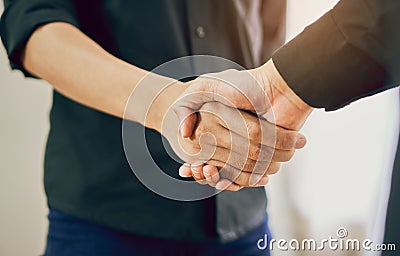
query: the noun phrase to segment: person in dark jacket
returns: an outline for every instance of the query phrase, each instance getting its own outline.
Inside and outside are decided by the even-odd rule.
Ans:
[[[254,69],[249,72],[265,87],[265,94],[273,105],[263,108],[265,112],[274,112],[277,124],[290,129],[299,130],[313,108],[323,108],[327,111],[333,111],[341,108],[359,99],[396,87],[400,84],[400,31],[398,26],[400,22],[400,2],[396,0],[341,0],[336,6],[307,28],[299,35],[274,53],[271,60],[259,68]],[[217,92],[223,96],[229,97],[230,102],[243,109],[254,110],[254,106],[246,101],[243,95],[252,95],[254,83],[239,79],[235,84],[236,88],[241,88],[242,94],[238,92],[224,82],[204,79],[200,79],[187,89],[186,93],[203,92],[209,93]],[[398,142],[397,153],[393,169],[391,190],[387,213],[384,242],[398,244],[400,240],[400,222],[398,218],[400,214],[400,146]],[[218,169],[207,165],[207,173],[200,168],[192,168],[184,167],[182,172],[185,176],[193,175],[193,171],[197,173],[198,180],[205,180],[212,186],[222,181],[224,177],[218,177]],[[187,96],[186,103],[181,104],[176,111],[180,117],[190,114],[210,98],[197,96],[194,100]],[[188,118],[181,129],[186,137],[191,135],[193,125]],[[225,77],[239,76],[244,71],[230,71]],[[395,255],[395,251],[386,251],[382,254],[391,254]],[[253,104],[257,105],[257,98],[253,98]],[[228,188],[229,183],[223,185]]]

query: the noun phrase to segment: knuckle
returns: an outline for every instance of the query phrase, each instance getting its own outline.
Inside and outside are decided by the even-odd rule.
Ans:
[[[281,148],[286,148],[288,143],[288,139],[287,135],[282,135],[284,136],[281,136],[277,143],[277,145]]]
[[[234,187],[233,185],[232,192],[236,192],[240,190],[242,188],[238,185],[236,183]]]
[[[190,147],[191,145],[191,149],[192,149],[196,152],[198,153],[201,149],[201,147],[198,143],[192,142],[191,141]]]
[[[256,164],[257,162],[253,160],[249,159],[248,158],[243,168],[243,170],[245,170],[247,172],[253,172],[255,170]]]
[[[261,145],[259,152],[258,160],[261,161],[270,161],[275,151],[275,149],[264,145]]]
[[[278,145],[283,149],[289,149],[293,148],[293,147],[295,143],[295,132],[286,132],[281,135],[279,140],[278,141]]]
[[[235,168],[230,167],[227,165],[225,165],[221,171],[220,172],[220,173],[222,177],[231,181],[234,181],[236,178],[237,174],[235,170],[233,169]]]
[[[281,168],[281,164],[279,163],[274,163],[270,165],[267,171],[267,174],[276,174],[280,169]]]
[[[200,136],[209,132],[209,130],[207,126],[203,125],[201,125],[201,124],[197,126],[195,132],[195,137],[197,140]]]
[[[216,102],[206,102],[201,108],[201,110],[213,113],[214,112],[218,111],[218,110],[220,106],[221,105]]]
[[[282,160],[283,162],[287,162],[291,160],[295,152],[294,150],[289,150],[285,152],[283,157]]]
[[[231,150],[227,156],[227,160],[226,162],[230,165],[236,168],[237,168],[241,169],[244,165],[246,161],[244,157],[240,154],[232,151]]]
[[[193,155],[199,152],[200,150],[199,145],[194,142],[189,140],[185,140],[184,142],[180,143],[180,146],[174,150],[179,156],[180,157],[187,162],[192,162],[191,157]]]
[[[255,147],[250,147],[249,152],[249,157],[252,159],[257,160],[259,157],[261,152],[261,148],[259,147],[253,146]]]
[[[262,175],[266,173],[268,171],[266,171],[271,165],[271,163],[269,162],[257,162],[257,164],[255,168],[254,173],[258,174],[262,174]]]
[[[242,171],[242,172],[239,173],[235,181],[238,185],[245,186],[249,186],[250,174]]]
[[[251,138],[255,140],[260,140],[261,136],[261,130],[260,126],[257,122],[251,121],[247,123],[247,126],[249,138]]]
[[[244,158],[237,156],[231,156],[228,163],[236,168],[241,169],[245,166],[246,163]]]
[[[221,170],[224,166],[225,165],[220,162],[214,160],[210,160],[206,162],[206,164],[211,165],[217,167],[218,170]]]
[[[198,180],[196,181],[198,184],[205,185],[208,183],[204,180]]]

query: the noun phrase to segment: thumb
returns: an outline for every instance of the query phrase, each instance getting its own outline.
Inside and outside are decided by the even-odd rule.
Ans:
[[[178,118],[180,122],[179,129],[181,134],[183,138],[188,138],[192,136],[195,127],[197,122],[197,114],[191,109],[187,107],[181,106],[174,108],[174,111]]]

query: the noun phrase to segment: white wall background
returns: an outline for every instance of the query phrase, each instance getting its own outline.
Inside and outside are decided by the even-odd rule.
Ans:
[[[267,189],[270,196],[271,223],[275,238],[316,238],[324,238],[335,235],[337,227],[346,227],[349,232],[349,237],[370,238],[379,242],[382,233],[381,226],[384,214],[388,175],[393,157],[393,150],[398,133],[398,93],[393,90],[354,104],[336,113],[325,113],[317,110],[310,118],[303,130],[309,140],[307,148],[297,153],[294,160],[285,166],[281,173],[273,177]],[[47,223],[46,219],[47,209],[42,184],[42,171],[45,141],[48,130],[48,113],[51,102],[51,87],[44,82],[24,79],[20,73],[10,71],[4,50],[1,45],[0,50],[0,219],[0,256],[13,256],[38,255],[43,252]],[[334,4],[336,0],[305,0],[299,1],[289,0],[288,11],[288,39],[292,37]],[[327,252],[322,255],[345,255],[344,252]],[[295,255],[295,252],[286,253],[275,251],[274,255]],[[0,2],[0,13],[3,6]]]
[[[46,217],[47,211],[42,182],[42,171],[45,141],[48,131],[48,115],[51,91],[50,86],[41,81],[27,80],[19,73],[10,71],[2,43],[0,49],[0,256],[16,256],[39,255],[43,252],[45,236],[47,227]],[[0,1],[0,14],[3,9],[3,1]]]
[[[343,227],[348,230],[348,238],[371,239],[378,243],[381,242],[390,176],[399,131],[399,93],[396,89],[360,101],[334,113],[328,113],[319,110],[313,113],[302,130],[309,140],[306,148],[298,152],[290,163],[286,164],[281,172],[271,179],[270,186],[266,188],[270,198],[269,210],[272,228],[275,238],[292,239],[312,238],[321,240],[330,236],[336,238],[336,229]],[[300,1],[288,0],[288,25],[287,36],[288,40],[292,38],[333,6],[338,0],[304,0]],[[380,255],[378,253],[331,251],[327,249],[324,253],[298,252],[297,255]],[[295,252],[274,251],[274,255],[296,255]]]

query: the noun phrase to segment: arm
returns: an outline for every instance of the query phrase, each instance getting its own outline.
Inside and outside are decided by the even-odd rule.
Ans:
[[[130,114],[126,118],[144,124],[141,113],[146,113],[145,107],[152,97],[171,79],[153,74],[129,64],[111,55],[74,26],[66,23],[56,22],[37,28],[28,41],[22,59],[23,65],[27,71],[36,76],[47,80],[58,91],[64,95],[84,105],[121,118],[124,116],[125,107],[129,97],[141,79],[147,75],[151,75],[154,80],[153,90],[148,90],[140,99],[143,103],[138,102],[135,106],[144,108],[126,112]],[[147,117],[146,126],[161,132],[161,121],[167,109],[186,87],[183,83],[176,83],[162,93]]]
[[[106,113],[119,117],[124,116],[125,104],[140,79],[149,74],[154,81],[153,90],[139,99],[145,101],[148,96],[157,92],[158,86],[162,88],[168,78],[155,75],[135,67],[114,57],[83,33],[80,29],[81,25],[74,1],[68,0],[4,0],[5,10],[1,17],[0,29],[1,37],[7,51],[12,68],[22,70],[27,76],[34,75],[50,82],[56,90],[68,97],[80,103]],[[175,83],[156,99],[162,110],[179,95],[178,90],[184,89],[186,85],[179,83]],[[151,111],[146,123],[148,127],[160,131],[159,116],[163,114],[158,111]],[[142,109],[132,112],[128,112],[126,117],[143,124],[141,113]],[[145,106],[139,102],[138,107]]]

